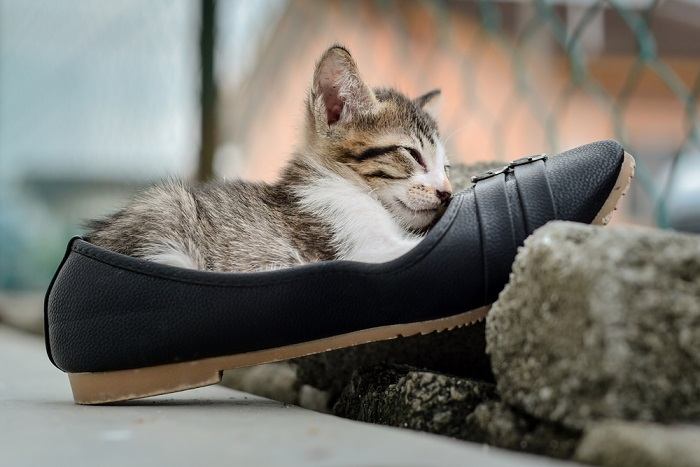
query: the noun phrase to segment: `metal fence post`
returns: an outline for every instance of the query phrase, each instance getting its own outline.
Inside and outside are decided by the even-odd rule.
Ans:
[[[204,181],[212,178],[214,155],[218,141],[217,85],[215,79],[216,16],[216,0],[201,0],[201,22],[199,40],[200,90],[200,144],[197,173],[197,180]]]

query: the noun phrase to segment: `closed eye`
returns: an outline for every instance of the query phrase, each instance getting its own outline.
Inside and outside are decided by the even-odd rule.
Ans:
[[[402,149],[409,153],[409,154],[423,169],[427,171],[427,167],[421,153],[415,149],[410,147],[395,145],[389,145],[391,146],[375,147],[371,147],[363,151],[354,157],[358,161],[362,161],[373,158],[379,157],[397,150],[398,149]]]
[[[414,148],[402,146],[402,148],[408,152],[415,161],[425,169],[427,170],[426,164],[425,163],[420,152]]]

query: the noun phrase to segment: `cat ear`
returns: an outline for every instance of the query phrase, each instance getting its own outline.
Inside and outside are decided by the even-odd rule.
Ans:
[[[423,108],[435,98],[441,94],[441,89],[434,89],[414,99],[413,101],[419,108]]]
[[[312,88],[312,104],[317,118],[322,117],[328,125],[349,121],[359,114],[372,112],[377,104],[376,98],[373,92],[361,79],[356,65],[348,50],[341,46],[336,45],[328,49],[322,56],[316,67]]]

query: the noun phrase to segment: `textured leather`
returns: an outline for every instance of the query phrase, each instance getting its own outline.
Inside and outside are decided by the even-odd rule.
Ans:
[[[379,264],[339,261],[320,262],[282,270],[254,273],[219,273],[176,268],[114,253],[77,238],[72,239],[45,298],[46,351],[56,366],[67,372],[107,371],[144,367],[277,347],[384,325],[424,321],[461,313],[493,302],[507,281],[516,249],[533,229],[551,219],[545,213],[557,212],[558,219],[590,222],[603,205],[613,187],[623,160],[623,150],[615,141],[587,145],[548,159],[537,173],[512,171],[482,180],[473,187],[455,195],[442,218],[419,245],[395,261]],[[549,184],[550,197],[545,196],[544,183]]]
[[[514,167],[514,174],[521,203],[520,204],[523,212],[525,228],[528,233],[532,233],[537,228],[552,219],[557,219],[556,209],[547,176],[545,166],[545,161],[541,160],[527,164]]]
[[[548,159],[547,164],[548,179],[557,209],[558,219],[588,223],[592,222],[613,187],[617,177],[611,177],[610,173],[618,174],[624,158],[624,150],[617,141],[608,140],[589,144],[575,148]],[[574,164],[576,169],[572,170]]]
[[[484,293],[484,302],[488,303],[494,300],[507,280],[511,267],[512,260],[515,256],[518,245],[523,238],[516,238],[511,207],[506,190],[505,174],[500,174],[477,182],[474,187],[474,192],[478,210],[478,223],[480,227],[483,262],[483,274],[485,282]],[[517,210],[517,206],[512,206]]]

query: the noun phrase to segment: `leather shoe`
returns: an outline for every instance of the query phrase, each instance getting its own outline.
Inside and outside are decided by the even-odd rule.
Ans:
[[[396,337],[444,330],[481,320],[506,283],[518,248],[530,233],[552,219],[605,225],[633,175],[634,159],[615,141],[600,141],[553,156],[539,155],[519,159],[501,168],[473,178],[474,186],[453,196],[443,216],[415,248],[396,260],[380,264],[339,261],[319,262],[281,270],[252,273],[219,273],[176,268],[114,253],[79,238],[73,238],[47,292],[45,302],[45,331],[47,352],[52,362],[68,374],[76,403],[87,404],[106,403],[189,389],[219,382],[222,370],[288,359],[322,351]]]

